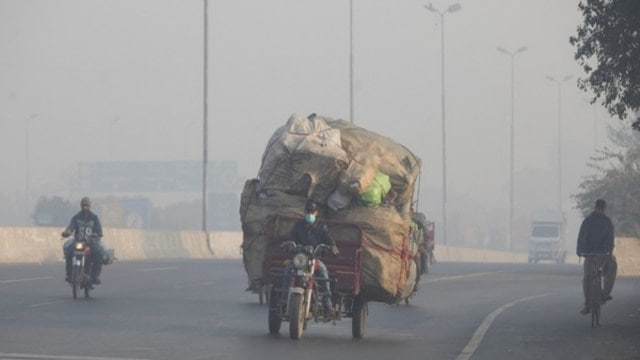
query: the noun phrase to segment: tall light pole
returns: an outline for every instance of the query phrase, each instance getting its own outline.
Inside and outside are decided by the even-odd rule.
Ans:
[[[203,93],[203,161],[202,208],[202,229],[205,233],[207,237],[207,242],[209,245],[209,239],[207,223],[207,179],[208,149],[208,6],[209,8],[208,0],[204,0],[204,65],[203,63],[204,70]]]
[[[446,218],[447,210],[447,193],[446,170],[446,140],[445,117],[445,72],[444,49],[444,15],[447,13],[452,13],[461,10],[461,5],[457,3],[450,5],[446,10],[442,11],[438,10],[430,3],[424,7],[430,11],[440,15],[441,25],[441,96],[442,138],[442,183],[443,187],[442,202],[443,226],[443,244],[447,244],[447,222]]]
[[[562,140],[561,123],[561,85],[573,77],[570,75],[566,75],[561,79],[557,79],[552,76],[547,75],[546,78],[551,81],[557,84],[558,110],[558,210],[561,214],[562,210],[562,157],[561,144]]]
[[[30,122],[34,119],[40,115],[37,113],[32,113],[27,119],[25,125],[25,154],[26,158],[25,165],[25,178],[26,206],[29,207],[30,195]]]
[[[509,221],[509,227],[508,231],[509,237],[509,247],[510,251],[513,251],[513,220],[514,198],[514,188],[513,184],[514,174],[514,60],[515,56],[527,50],[527,46],[520,47],[514,53],[498,46],[497,49],[500,52],[510,56],[511,73],[510,86],[510,101],[511,105],[510,116],[510,198]]]
[[[349,65],[349,71],[350,81],[349,90],[350,96],[349,100],[350,112],[350,121],[354,124],[354,109],[353,105],[354,95],[354,90],[353,57],[353,0],[350,0],[350,42]]]

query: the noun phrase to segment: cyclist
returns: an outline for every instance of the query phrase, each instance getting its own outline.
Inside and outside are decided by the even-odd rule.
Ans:
[[[592,270],[594,266],[602,267],[604,280],[602,299],[603,304],[607,301],[612,299],[611,292],[613,288],[617,271],[617,262],[613,254],[614,244],[614,228],[611,219],[605,214],[606,206],[606,202],[602,199],[598,199],[595,204],[594,211],[584,219],[580,227],[577,243],[577,254],[579,257],[585,254],[598,254],[598,255],[585,257],[583,275],[583,292],[585,299],[585,304],[580,313],[584,315],[590,313],[591,310],[588,301],[590,288],[589,283]]]

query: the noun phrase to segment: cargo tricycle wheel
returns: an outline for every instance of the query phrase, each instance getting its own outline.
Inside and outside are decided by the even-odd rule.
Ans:
[[[360,297],[356,297],[353,302],[352,317],[352,335],[354,339],[359,339],[363,338],[365,325],[366,309],[367,309],[366,302],[361,299]]]
[[[278,310],[278,306],[277,302],[279,298],[272,293],[275,291],[272,287],[271,293],[268,298],[269,298],[268,307],[269,308],[268,313],[268,326],[270,334],[275,334],[279,333],[281,326],[282,319]]]

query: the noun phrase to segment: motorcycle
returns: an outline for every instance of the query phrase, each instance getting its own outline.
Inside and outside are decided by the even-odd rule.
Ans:
[[[92,260],[91,248],[87,242],[83,240],[70,240],[69,246],[73,246],[72,261],[72,268],[70,282],[72,289],[72,294],[74,299],[77,299],[79,291],[83,291],[85,299],[90,297],[90,291],[94,289],[91,280],[91,258]]]
[[[324,313],[321,300],[324,294],[318,285],[315,275],[318,267],[317,257],[324,251],[330,251],[331,247],[321,244],[315,247],[298,245],[289,240],[282,245],[288,247],[293,255],[290,261],[292,270],[286,299],[277,295],[278,301],[273,298],[269,305],[269,313],[268,322],[270,333],[279,333],[282,321],[289,321],[289,333],[291,339],[299,339],[306,328],[309,320],[313,319],[317,322],[326,322],[334,320],[334,315]],[[281,289],[281,293],[285,293],[286,289]]]

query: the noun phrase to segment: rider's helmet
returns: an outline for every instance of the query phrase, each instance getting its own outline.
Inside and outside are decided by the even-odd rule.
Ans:
[[[309,213],[311,212],[315,212],[319,210],[319,206],[318,205],[315,201],[309,199],[305,205],[305,212]]]

